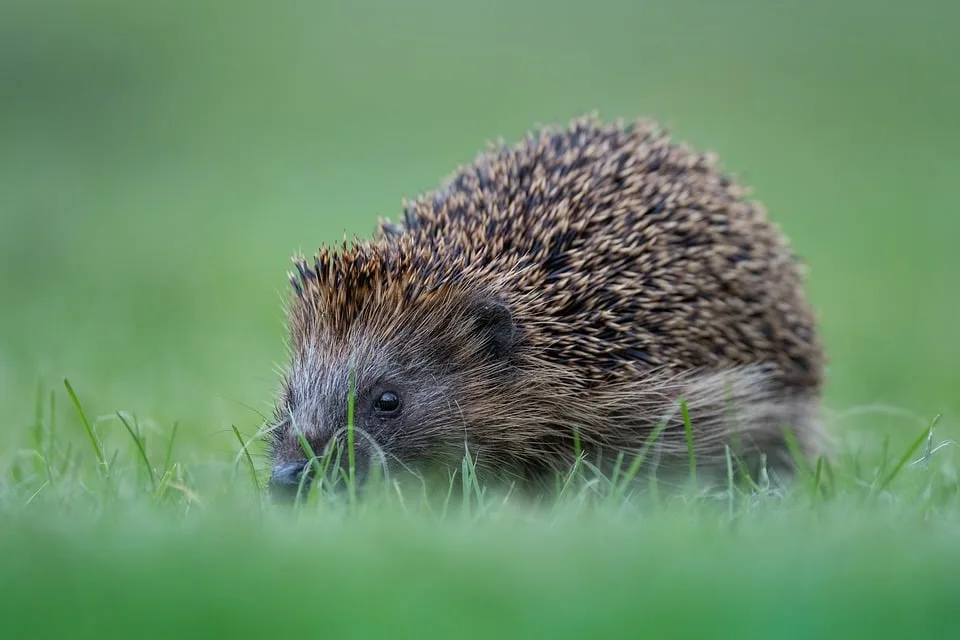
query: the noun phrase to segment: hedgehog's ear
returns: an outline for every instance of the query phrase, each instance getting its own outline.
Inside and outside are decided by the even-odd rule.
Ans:
[[[475,335],[481,339],[489,356],[494,359],[501,360],[508,358],[512,351],[515,337],[516,329],[512,315],[508,307],[500,301],[492,298],[485,298],[474,301],[467,309],[467,318]]]

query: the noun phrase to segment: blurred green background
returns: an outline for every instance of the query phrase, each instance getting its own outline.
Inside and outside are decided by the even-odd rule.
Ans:
[[[377,217],[397,214],[401,199],[430,188],[494,137],[516,140],[535,123],[562,122],[596,108],[604,118],[654,116],[673,129],[677,138],[719,152],[723,165],[753,188],[811,266],[810,294],[819,311],[831,356],[829,406],[839,409],[882,403],[957,424],[960,278],[960,122],[957,118],[960,8],[951,0],[773,2],[758,0],[540,2],[524,1],[228,2],[205,0],[160,3],[3,0],[0,11],[0,443],[11,445],[31,422],[38,384],[59,388],[68,376],[94,415],[126,409],[168,428],[176,419],[197,452],[235,451],[229,424],[251,433],[269,406],[284,355],[282,301],[289,254],[372,230]],[[852,424],[914,436],[913,422],[869,415]]]

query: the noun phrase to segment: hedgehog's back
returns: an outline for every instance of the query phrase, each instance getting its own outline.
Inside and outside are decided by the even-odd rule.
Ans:
[[[420,246],[431,246],[440,259],[467,256],[472,272],[497,274],[501,293],[522,321],[537,328],[527,332],[530,346],[548,360],[576,368],[585,376],[598,381],[639,375],[650,370],[719,370],[739,365],[768,365],[787,386],[817,390],[821,381],[822,355],[812,312],[805,299],[798,267],[786,242],[758,204],[743,202],[744,190],[716,168],[712,157],[672,143],[652,122],[602,124],[592,118],[582,118],[563,129],[542,129],[516,146],[492,148],[458,171],[444,187],[407,205],[401,227],[384,226],[386,237],[403,233]]]

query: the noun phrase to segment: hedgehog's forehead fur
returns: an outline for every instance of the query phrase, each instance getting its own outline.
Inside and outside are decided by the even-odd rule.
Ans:
[[[359,349],[372,338],[379,337],[386,342],[395,337],[413,339],[417,333],[423,339],[440,322],[454,318],[474,303],[481,303],[493,296],[495,277],[476,269],[473,258],[463,251],[451,260],[438,261],[435,247],[418,247],[405,238],[393,243],[354,242],[339,249],[324,248],[309,262],[302,258],[295,258],[296,272],[289,276],[297,295],[289,312],[295,341],[305,346],[323,344],[327,350]]]

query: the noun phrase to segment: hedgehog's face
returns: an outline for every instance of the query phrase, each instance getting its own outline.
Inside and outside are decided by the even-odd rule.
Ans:
[[[313,472],[305,449],[322,460],[328,454],[332,469],[339,449],[341,466],[348,460],[348,425],[352,424],[354,455],[360,478],[375,464],[390,470],[421,470],[434,465],[459,464],[470,429],[463,407],[474,406],[507,371],[516,333],[512,317],[505,306],[486,298],[457,301],[442,300],[444,306],[395,311],[389,316],[375,313],[376,325],[359,318],[339,337],[319,323],[308,333],[294,329],[293,358],[277,408],[271,450],[274,466],[271,487],[280,494],[294,494],[304,471]]]

